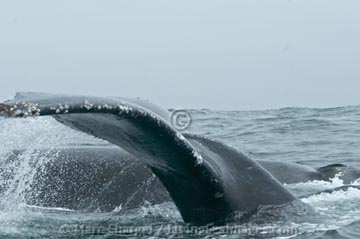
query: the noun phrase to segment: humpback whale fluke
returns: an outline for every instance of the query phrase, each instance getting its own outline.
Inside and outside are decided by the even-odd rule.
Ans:
[[[39,93],[20,93],[12,100],[0,105],[0,115],[12,117],[37,116],[52,115],[60,122],[70,127],[87,133],[119,146],[146,164],[160,180],[167,190],[178,208],[185,222],[189,222],[198,225],[221,222],[225,220],[236,212],[251,213],[261,206],[282,205],[298,200],[294,195],[281,185],[281,183],[257,163],[227,145],[197,136],[181,134],[172,127],[168,121],[169,113],[160,109],[149,103],[137,100],[127,99],[58,95]]]

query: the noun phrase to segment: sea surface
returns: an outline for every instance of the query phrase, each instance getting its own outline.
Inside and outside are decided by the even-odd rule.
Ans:
[[[109,213],[98,212],[88,213],[74,211],[64,208],[45,208],[26,204],[24,194],[28,190],[36,170],[40,169],[57,153],[46,155],[37,153],[39,148],[52,150],[64,147],[73,147],[77,145],[95,145],[107,147],[108,143],[68,128],[60,124],[50,117],[14,119],[0,118],[0,168],[2,172],[0,179],[0,225],[0,238],[179,238],[192,238],[196,239],[215,238],[360,238],[360,190],[354,188],[307,197],[302,200],[313,207],[317,216],[300,220],[275,221],[264,223],[250,222],[246,224],[234,224],[222,227],[204,228],[195,228],[184,224],[177,209],[172,202],[159,205],[150,205],[145,203],[142,207],[131,210],[124,210],[120,207]],[[193,120],[186,132],[206,136],[227,143],[255,160],[262,159],[284,162],[292,162],[317,167],[338,163],[360,167],[360,105],[327,109],[285,108],[276,110],[254,111],[187,110]],[[284,185],[299,196],[345,185],[336,176],[331,182],[319,181]],[[7,160],[13,151],[19,149],[24,150],[15,162]],[[351,184],[360,185],[360,179]]]

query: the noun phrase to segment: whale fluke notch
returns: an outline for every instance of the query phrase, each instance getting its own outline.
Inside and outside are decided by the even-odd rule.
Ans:
[[[136,100],[47,94],[41,93],[19,93],[16,98],[1,105],[0,114],[13,117],[38,116],[52,115],[60,122],[70,127],[108,141],[119,146],[145,163],[161,181],[169,193],[179,210],[185,222],[197,225],[204,225],[212,223],[222,223],[231,215],[237,212],[246,213],[254,212],[260,206],[285,204],[298,199],[286,189],[261,166],[229,146],[197,136],[183,135],[175,130],[168,121],[167,113],[149,103]],[[17,111],[9,111],[15,107]]]

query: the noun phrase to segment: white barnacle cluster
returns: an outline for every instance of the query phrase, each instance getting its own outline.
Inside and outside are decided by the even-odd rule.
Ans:
[[[142,115],[144,117],[148,117],[149,115],[149,113],[148,112],[143,110],[139,110],[139,115]]]
[[[29,102],[20,102],[22,103],[16,102],[9,110],[14,113],[12,114],[15,116],[21,116],[25,117],[30,116],[39,116],[41,111],[41,110],[38,106],[38,104],[36,104]]]
[[[108,110],[112,110],[113,108],[113,106],[107,104],[103,104],[105,105],[102,105],[100,109],[103,108],[101,109]]]
[[[149,114],[147,112],[143,110],[139,110],[139,113],[143,115],[143,116],[147,116]]]
[[[153,113],[150,113],[150,117],[155,120],[158,125],[161,126],[162,121],[159,116]]]
[[[103,110],[112,110],[114,107],[110,105],[106,104],[100,105],[102,104],[94,104],[89,101],[85,99],[83,105],[82,104],[81,108],[84,108],[89,111],[93,109],[96,110],[100,111]]]
[[[129,106],[127,105],[120,105],[119,103],[118,107],[119,111],[119,114],[125,113],[127,114],[132,111],[134,110]]]
[[[70,109],[69,105],[65,104],[65,105],[60,104],[59,103],[57,107],[51,107],[50,109],[54,111],[55,111],[56,114],[67,114],[69,111],[69,107]]]
[[[70,109],[69,105],[66,105],[64,106],[65,110],[64,112],[65,114],[69,112],[69,107]]]
[[[201,154],[194,150],[193,153],[193,155],[196,159],[197,160],[196,164],[199,165],[203,164],[204,160]]]
[[[17,105],[16,104],[14,105],[9,108],[8,109],[9,113],[11,114],[15,114],[15,115],[21,111],[17,109]]]
[[[84,103],[82,106],[82,108],[84,108],[88,110],[89,110],[93,109],[94,105],[87,100],[85,98]]]

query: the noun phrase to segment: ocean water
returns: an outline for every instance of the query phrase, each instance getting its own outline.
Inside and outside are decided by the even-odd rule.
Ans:
[[[0,118],[0,167],[1,171],[0,184],[0,238],[7,238],[217,238],[360,238],[360,190],[355,188],[310,196],[301,200],[315,208],[316,216],[306,217],[302,220],[280,220],[263,223],[250,222],[246,224],[234,224],[222,227],[204,228],[195,228],[184,224],[174,204],[170,202],[158,205],[145,204],[140,208],[129,210],[123,210],[120,203],[118,208],[112,212],[97,212],[87,213],[74,211],[64,208],[45,208],[26,204],[24,196],[31,187],[35,172],[42,169],[47,162],[57,156],[56,149],[78,145],[95,145],[107,147],[108,143],[65,127],[49,116],[39,118],[13,119]],[[287,108],[277,110],[249,111],[187,110],[193,120],[186,132],[202,135],[225,142],[254,159],[263,159],[284,162],[292,162],[317,167],[338,163],[360,167],[360,106],[355,106],[324,109]],[[335,177],[330,182],[320,181],[311,181],[303,183],[284,185],[297,195],[304,195],[345,185],[339,178]],[[14,151],[22,149],[16,160],[8,160]],[[360,179],[353,182],[354,185],[360,185]]]

